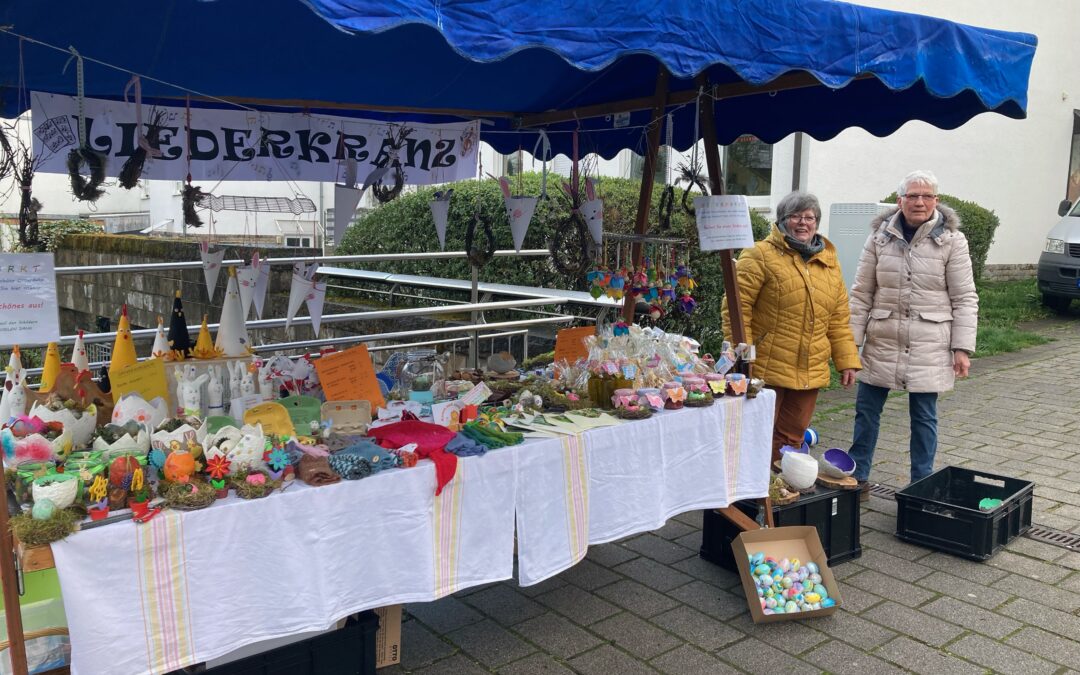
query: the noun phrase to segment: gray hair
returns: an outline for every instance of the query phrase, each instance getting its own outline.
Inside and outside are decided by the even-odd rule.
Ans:
[[[929,186],[935,194],[938,192],[938,180],[934,174],[928,170],[915,170],[905,176],[900,183],[897,194],[902,197],[906,195],[909,187],[913,184],[923,184]]]
[[[812,209],[819,223],[821,220],[821,209],[819,201],[815,195],[808,193],[799,191],[795,191],[782,198],[778,204],[776,210],[778,223],[782,223],[791,215],[800,213],[807,209]]]

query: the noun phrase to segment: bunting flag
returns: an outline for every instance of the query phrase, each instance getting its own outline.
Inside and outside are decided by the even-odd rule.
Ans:
[[[200,255],[202,262],[202,266],[209,299],[213,300],[217,281],[224,255],[224,249],[219,249],[212,251],[209,250],[209,240],[205,240],[200,243]]]

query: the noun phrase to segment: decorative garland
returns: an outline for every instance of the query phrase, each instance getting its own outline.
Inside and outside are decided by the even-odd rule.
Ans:
[[[467,226],[465,236],[465,246],[467,257],[471,265],[482,269],[494,256],[496,242],[490,219],[477,212],[474,218]],[[487,242],[487,246],[482,249],[474,248],[474,243],[477,225],[482,225]]]
[[[182,195],[182,207],[185,225],[198,228],[202,226],[203,222],[196,210],[196,204],[200,202],[205,195],[200,188],[189,183],[183,186]]]
[[[67,158],[67,166],[73,194],[80,200],[92,203],[105,194],[101,186],[105,179],[105,156],[93,150],[87,146],[81,146],[70,151]],[[89,173],[89,179],[84,178],[80,172],[81,167],[85,163]]]
[[[392,175],[394,182],[392,187],[385,187],[382,182],[388,177],[384,176],[372,186],[373,194],[378,201],[383,204],[388,203],[400,195],[404,186],[405,178],[403,170],[399,162],[395,161],[388,175]]]
[[[130,190],[136,186],[141,176],[148,153],[141,145],[137,145],[135,151],[124,163],[118,175],[118,181],[121,187]],[[157,151],[159,144],[159,136],[165,117],[165,111],[157,110],[152,114],[146,136],[147,144]]]
[[[673,185],[667,185],[664,189],[658,207],[660,229],[665,231],[670,230],[673,211],[675,191]]]
[[[582,275],[595,256],[596,246],[588,232],[587,225],[579,212],[575,209],[567,220],[563,221],[561,225],[555,228],[555,232],[549,244],[549,250],[553,267],[561,274],[576,278]],[[576,236],[578,240],[571,245],[571,237]]]

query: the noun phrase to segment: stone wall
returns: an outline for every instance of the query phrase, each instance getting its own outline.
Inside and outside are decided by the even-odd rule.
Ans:
[[[1032,279],[1036,277],[1037,264],[997,264],[993,265],[987,264],[983,270],[982,280],[996,282]]]

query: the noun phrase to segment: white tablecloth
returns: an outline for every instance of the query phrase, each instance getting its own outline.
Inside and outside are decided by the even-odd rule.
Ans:
[[[585,556],[588,546],[659,528],[672,516],[692,510],[725,507],[737,500],[767,495],[775,393],[766,389],[756,399],[724,398],[709,408],[664,412],[642,421],[589,431],[584,435],[521,445],[519,452],[516,508],[518,544],[518,578],[521,586],[536,584],[574,565]]]
[[[755,400],[723,399],[709,409],[666,412],[649,419],[559,439],[544,439],[459,460],[457,475],[436,498],[433,463],[318,488],[299,485],[255,502],[232,497],[199,512],[164,512],[145,525],[118,523],[84,531],[53,545],[72,642],[72,671],[75,675],[160,673],[216,658],[247,644],[306,631],[325,629],[347,614],[392,604],[430,601],[466,588],[511,578],[516,524],[520,584],[531,585],[572,566],[595,544],[660,527],[669,517],[689,510],[725,506],[738,499],[764,496],[767,491],[774,394],[766,390]]]

